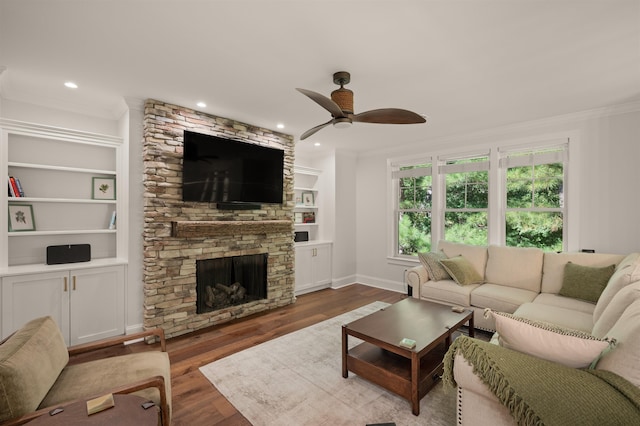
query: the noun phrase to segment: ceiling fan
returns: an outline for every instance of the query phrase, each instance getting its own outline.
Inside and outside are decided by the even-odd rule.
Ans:
[[[345,128],[350,126],[354,122],[389,124],[414,124],[427,122],[424,117],[414,112],[402,109],[394,108],[389,108],[377,109],[354,114],[353,105],[353,92],[343,87],[350,82],[350,73],[344,71],[340,71],[333,74],[333,82],[341,87],[333,91],[330,99],[323,95],[313,91],[299,88],[296,89],[324,108],[331,113],[332,118],[327,122],[314,127],[308,130],[301,135],[300,139],[303,140],[330,124],[337,128]]]

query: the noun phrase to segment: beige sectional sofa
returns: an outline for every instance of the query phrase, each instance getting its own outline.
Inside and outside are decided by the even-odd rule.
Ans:
[[[438,247],[447,257],[464,256],[476,268],[485,283],[460,285],[453,280],[430,280],[426,267],[421,265],[409,271],[407,279],[415,297],[449,305],[460,305],[474,309],[476,324],[484,329],[503,331],[503,336],[496,332],[490,344],[465,337],[456,339],[445,360],[445,382],[457,386],[458,425],[567,424],[640,424],[640,252],[627,255],[587,253],[545,253],[536,249],[470,246],[441,241]],[[602,269],[609,267],[612,273],[601,293],[593,300],[587,301],[565,295],[569,284],[565,272],[568,263]],[[593,357],[590,363],[577,367],[566,362],[573,357]],[[522,341],[513,345],[506,331]],[[508,320],[524,328],[507,328]]]
[[[561,253],[545,252],[536,248],[522,248],[498,246],[475,246],[444,241],[440,241],[437,248],[450,258],[461,255],[469,261],[483,278],[483,284],[458,285],[453,279],[435,281],[431,280],[425,266],[421,264],[408,270],[406,275],[407,283],[412,289],[413,297],[447,305],[458,305],[474,310],[474,319],[476,328],[495,331],[493,319],[484,317],[484,310],[488,308],[498,311],[513,313],[520,308],[534,319],[544,319],[563,326],[588,331],[592,329],[595,304],[577,299],[559,295],[563,282],[565,264],[570,262],[580,265],[596,267],[617,266],[626,256],[617,254],[585,253]]]

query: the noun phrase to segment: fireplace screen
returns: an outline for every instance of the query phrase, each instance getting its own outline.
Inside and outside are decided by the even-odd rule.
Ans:
[[[267,288],[267,266],[268,254],[263,254],[238,256],[201,260],[196,261],[197,290],[197,313],[203,313],[266,298]]]

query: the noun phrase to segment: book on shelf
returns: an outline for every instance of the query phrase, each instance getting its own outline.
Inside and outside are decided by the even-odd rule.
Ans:
[[[14,180],[16,184],[18,191],[20,197],[25,197],[25,195],[21,184],[19,179],[14,177]]]
[[[110,221],[108,228],[109,230],[113,230],[116,229],[116,213],[115,209],[112,213]]]
[[[24,193],[18,179],[13,177],[14,176],[8,176],[8,189],[9,187],[8,195],[11,197],[24,197]]]

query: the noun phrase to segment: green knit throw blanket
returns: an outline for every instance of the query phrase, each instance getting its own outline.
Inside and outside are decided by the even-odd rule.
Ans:
[[[465,336],[461,336],[454,341],[445,356],[443,381],[446,386],[457,387],[453,374],[453,364],[455,355],[459,352],[473,366],[473,370],[496,396],[500,402],[509,409],[517,424],[522,425],[545,425],[550,426],[583,425],[640,425],[640,389],[625,379],[609,371],[575,369]]]

